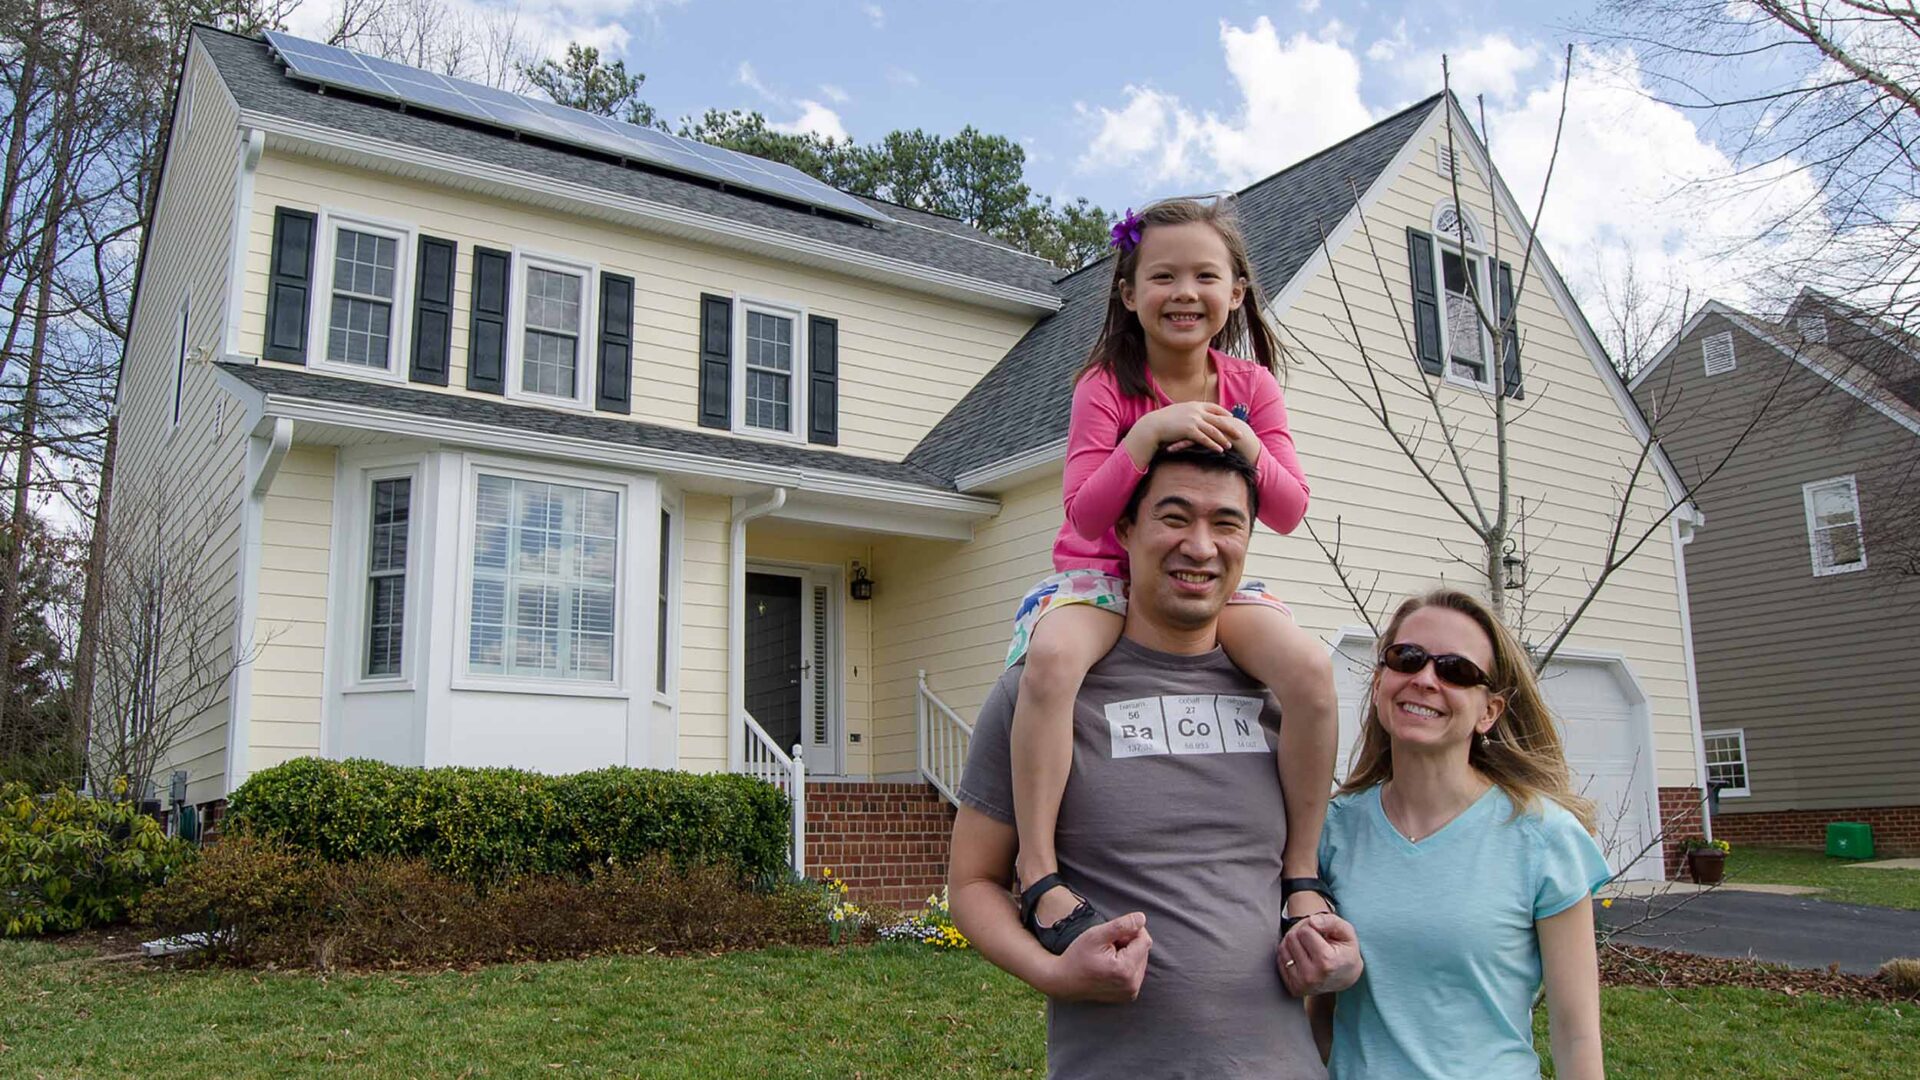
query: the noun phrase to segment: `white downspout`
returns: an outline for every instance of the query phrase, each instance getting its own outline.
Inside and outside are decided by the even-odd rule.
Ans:
[[[234,654],[237,660],[231,676],[224,793],[229,795],[248,778],[251,742],[251,690],[256,630],[265,498],[290,448],[294,421],[282,417],[273,419],[264,434],[256,434],[247,441],[248,462],[242,498],[240,563],[236,590],[240,605],[235,622]]]
[[[1713,836],[1702,723],[1684,549],[1702,522],[1694,517],[1683,519],[1677,514],[1671,523],[1675,573],[1682,633],[1682,641],[1693,742],[1696,761],[1696,781],[1703,800],[1701,805],[1702,835],[1710,841]]]
[[[777,486],[765,500],[751,504],[743,497],[733,498],[729,545],[728,589],[729,593],[727,714],[725,720],[728,772],[739,772],[744,761],[740,717],[744,711],[745,691],[744,623],[745,609],[746,524],[752,520],[778,511],[785,505],[787,488]]]

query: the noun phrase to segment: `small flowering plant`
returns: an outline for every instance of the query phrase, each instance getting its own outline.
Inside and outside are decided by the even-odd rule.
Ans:
[[[947,891],[944,887],[940,893],[929,896],[922,911],[879,930],[882,939],[896,941],[915,941],[941,949],[952,950],[963,950],[970,947],[970,943],[952,922]]]
[[[863,909],[847,900],[849,888],[845,880],[835,877],[831,868],[824,868],[822,872],[821,885],[830,905],[826,916],[831,944],[837,945],[854,938],[865,923],[867,915]]]
[[[1682,840],[1683,850],[1688,853],[1699,851],[1724,855],[1729,853],[1731,849],[1729,842],[1719,839],[1709,840],[1700,836],[1691,836]]]

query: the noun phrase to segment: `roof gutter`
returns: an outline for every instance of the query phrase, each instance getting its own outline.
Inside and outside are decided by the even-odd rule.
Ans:
[[[1065,301],[1056,293],[1027,289],[710,214],[496,165],[253,110],[241,110],[240,125],[265,132],[270,148],[325,159],[349,159],[356,165],[378,171],[555,207],[564,211],[808,265],[1024,315],[1043,315],[1057,312]]]

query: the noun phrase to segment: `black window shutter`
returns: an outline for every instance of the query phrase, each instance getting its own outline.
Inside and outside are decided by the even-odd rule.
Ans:
[[[633,307],[635,282],[631,277],[604,273],[601,277],[600,323],[595,406],[597,410],[626,414],[631,412]]]
[[[306,344],[316,221],[316,214],[277,206],[274,220],[265,334],[262,356],[266,359],[304,364],[306,360]]]
[[[1410,273],[1412,281],[1412,305],[1415,343],[1418,361],[1425,372],[1431,375],[1442,375],[1445,369],[1442,352],[1440,313],[1436,288],[1433,260],[1434,256],[1432,238],[1422,231],[1409,227],[1407,231]]]
[[[1518,349],[1518,325],[1513,313],[1515,305],[1512,270],[1511,265],[1503,262],[1497,266],[1498,313],[1499,323],[1505,333],[1502,382],[1504,394],[1517,400],[1524,397],[1521,368]]]
[[[809,319],[808,426],[807,436],[810,443],[837,446],[837,320],[810,315]]]
[[[448,386],[456,242],[421,234],[418,245],[418,267],[414,311],[412,354],[409,375],[411,381],[441,386]]]
[[[730,427],[731,376],[730,372],[732,305],[731,298],[702,293],[700,304],[699,425],[725,429]]]
[[[474,252],[467,382],[468,389],[495,394],[504,393],[507,308],[510,272],[510,255],[506,252],[477,246]]]

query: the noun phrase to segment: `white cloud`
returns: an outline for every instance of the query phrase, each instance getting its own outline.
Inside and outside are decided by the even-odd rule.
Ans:
[[[863,14],[868,18],[875,29],[883,28],[885,21],[885,12],[878,4],[865,4],[861,9]]]
[[[850,96],[844,89],[832,84],[821,84],[819,88],[822,95],[835,104],[844,104],[850,100]]]
[[[920,85],[920,78],[911,71],[896,67],[889,67],[886,72],[886,79],[893,85],[903,87],[916,87]]]
[[[839,115],[831,108],[819,102],[808,99],[800,99],[793,103],[801,110],[799,118],[791,122],[769,124],[775,130],[792,133],[811,133],[842,141],[850,137]]]
[[[1391,61],[1390,73],[1398,82],[1397,90],[1409,101],[1437,92],[1442,86],[1442,58],[1444,54],[1454,94],[1467,104],[1483,93],[1491,103],[1509,103],[1521,91],[1525,76],[1538,70],[1544,54],[1534,43],[1519,44],[1502,32],[1460,42],[1449,48],[1412,50],[1403,39],[1377,58],[1370,48],[1369,59]],[[1386,43],[1376,41],[1374,49]]]
[[[1176,96],[1145,85],[1126,86],[1126,103],[1118,109],[1080,106],[1098,129],[1080,164],[1087,171],[1145,168],[1149,179],[1157,183],[1242,185],[1272,172],[1367,125],[1373,119],[1359,97],[1360,69],[1356,57],[1336,41],[1297,33],[1283,43],[1270,21],[1263,15],[1248,30],[1222,23],[1220,38],[1228,70],[1242,98],[1237,112],[1226,116],[1191,109]]]
[[[580,42],[616,56],[623,53],[635,37],[658,28],[663,12],[686,5],[687,0],[517,0],[440,0],[441,10],[433,16],[438,24],[469,29],[504,23],[539,57],[560,54],[569,42]],[[323,38],[335,15],[335,0],[303,0],[285,17],[289,32],[308,38]]]
[[[773,130],[791,133],[812,133],[838,140],[847,140],[850,136],[841,118],[833,108],[816,100],[806,98],[790,99],[776,92],[761,80],[751,63],[742,61],[736,71],[736,81],[781,110],[794,109],[800,114],[791,121],[771,120],[769,125]],[[822,87],[823,95],[836,102],[844,102],[847,96],[833,87]]]
[[[1304,14],[1312,14],[1318,11],[1321,6],[1321,0],[1299,0],[1298,5],[1298,10]]]

